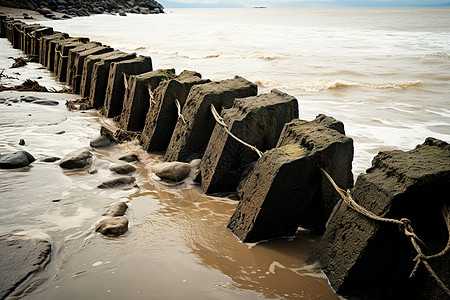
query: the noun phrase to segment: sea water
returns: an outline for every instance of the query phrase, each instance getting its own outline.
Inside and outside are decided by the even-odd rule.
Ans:
[[[299,100],[300,118],[310,120],[320,113],[329,115],[343,122],[347,133],[355,142],[354,173],[355,177],[369,167],[372,159],[380,150],[395,149],[408,150],[423,142],[429,136],[450,141],[450,107],[448,98],[450,87],[450,8],[356,8],[351,9],[167,9],[167,14],[153,15],[131,15],[122,18],[115,16],[105,15],[61,21],[41,23],[74,36],[87,36],[118,49],[152,57],[155,68],[174,68],[179,72],[185,69],[198,71],[206,78],[217,80],[231,78],[235,75],[240,75],[260,85],[259,92],[267,92],[274,88],[290,93]]]
[[[46,238],[52,242],[52,259],[49,265],[20,288],[16,297],[28,299],[192,299],[253,299],[276,298],[337,299],[323,274],[304,262],[319,238],[300,229],[294,237],[255,244],[241,244],[225,227],[237,204],[231,199],[203,195],[190,179],[181,186],[166,186],[151,174],[151,166],[162,161],[162,155],[143,151],[135,141],[93,151],[96,174],[89,174],[85,171],[64,171],[55,164],[42,163],[39,159],[48,155],[61,157],[73,150],[88,146],[105,120],[95,112],[67,112],[63,102],[77,96],[48,94],[41,97],[60,100],[58,107],[43,107],[23,102],[0,106],[0,153],[25,149],[39,158],[31,168],[0,172],[0,234],[16,233]],[[450,104],[448,99],[450,83],[450,10],[445,8],[365,9],[167,9],[167,14],[118,16],[104,15],[40,23],[75,36],[85,36],[118,49],[152,57],[154,68],[174,68],[179,72],[185,69],[198,71],[206,78],[220,80],[240,75],[258,84],[261,94],[275,88],[296,96],[299,102],[300,118],[310,120],[322,112],[344,122],[347,135],[354,139],[355,153],[353,168],[355,177],[367,168],[378,151],[393,149],[410,150],[430,136],[450,141]],[[113,177],[108,167],[119,163],[118,158],[126,153],[137,153],[141,159],[134,174],[138,187],[122,190],[98,190],[96,185]],[[120,238],[107,238],[94,233],[94,227],[108,207],[118,201],[126,201],[129,207],[126,215],[130,222],[129,232]],[[61,88],[49,72],[31,63],[24,69],[6,69],[20,53],[2,39],[0,66],[11,77],[36,79],[46,86]],[[16,98],[25,93],[1,93],[3,97]],[[26,146],[17,145],[20,138],[25,138]]]

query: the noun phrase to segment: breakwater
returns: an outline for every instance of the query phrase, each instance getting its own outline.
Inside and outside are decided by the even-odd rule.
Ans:
[[[202,188],[207,190],[212,186],[219,192],[233,191],[233,187],[221,187],[217,182],[237,181],[228,176],[236,171],[238,178],[247,178],[242,188],[241,199],[242,207],[238,209],[229,225],[236,232],[242,232],[242,240],[246,235],[252,241],[289,235],[300,225],[310,228],[315,228],[307,219],[313,219],[321,209],[313,205],[325,199],[330,199],[324,212],[318,219],[325,220],[336,203],[340,199],[325,185],[319,184],[324,178],[319,171],[319,167],[325,168],[336,180],[343,180],[337,184],[345,189],[351,187],[348,174],[349,158],[352,154],[351,141],[343,134],[343,126],[336,121],[326,117],[319,117],[311,123],[296,121],[284,126],[299,115],[295,108],[296,100],[283,93],[275,91],[268,95],[256,96],[255,86],[241,77],[222,82],[192,84],[187,93],[181,94],[182,88],[174,88],[180,95],[173,96],[167,93],[169,89],[160,83],[153,89],[146,86],[149,97],[149,107],[164,106],[168,103],[167,115],[171,116],[175,115],[175,122],[163,122],[160,126],[175,124],[167,146],[166,161],[175,160],[189,161],[201,156],[203,152],[210,154],[202,160],[201,176]],[[123,114],[117,115],[106,102],[116,103],[107,94],[108,89],[122,89],[126,92],[127,88],[131,87],[126,75],[134,76],[131,70],[134,64],[139,65],[132,54],[110,53],[99,58],[86,56],[86,65],[91,65],[90,76],[83,70],[80,76],[90,83],[89,93],[85,85],[80,88],[86,92],[87,106],[96,106],[104,114],[123,118]],[[208,104],[213,104],[222,117],[229,131],[256,146],[263,154],[261,160],[253,151],[227,140],[227,134],[223,126],[212,129],[215,124]],[[173,77],[165,72],[151,71],[157,74],[148,74],[150,78],[167,76],[161,82],[177,82],[180,86],[188,81],[199,81],[199,74],[186,74],[181,77],[197,77],[189,80]],[[62,59],[61,50],[55,50],[59,42],[52,43],[52,37],[61,42],[69,38],[65,34],[56,36],[49,35],[46,47],[47,59],[58,55]],[[130,68],[130,74],[119,74],[123,80],[115,80],[117,73],[112,71],[114,66],[121,61]],[[437,155],[446,155],[445,145],[430,141],[423,147],[433,149],[442,148]],[[245,137],[243,133],[256,132],[261,127],[261,134],[255,135],[262,140],[251,141],[251,136]],[[281,121],[277,126],[266,127],[275,113],[279,118],[272,122]],[[328,141],[319,138],[333,136],[332,144],[334,148],[328,148]],[[165,114],[158,109],[158,115],[149,117],[152,121]],[[50,68],[60,65],[56,60],[46,64]],[[323,230],[324,222],[317,222],[317,230]],[[251,208],[262,208],[258,211],[246,210],[245,203]],[[16,24],[20,36],[24,30],[20,24]],[[263,189],[267,189],[262,195],[251,195]],[[276,208],[280,209],[276,219],[272,217]],[[284,223],[278,230],[267,230]],[[267,174],[263,173],[268,166],[273,167]],[[304,199],[297,199],[305,190]],[[285,194],[282,200],[273,197]],[[73,42],[87,43],[81,40],[69,40]],[[143,126],[152,127],[147,120]],[[449,179],[444,173],[443,182]],[[218,144],[225,140],[225,147]],[[166,104],[162,99],[171,99]],[[151,140],[152,136],[148,134],[146,139]],[[258,201],[257,207],[251,201]],[[212,136],[219,136],[216,141]],[[286,199],[295,200],[289,203]],[[439,200],[436,207],[442,204]],[[273,107],[275,102],[279,108]],[[207,174],[208,170],[215,174]],[[173,132],[177,132],[174,139]],[[324,196],[331,193],[331,197]]]

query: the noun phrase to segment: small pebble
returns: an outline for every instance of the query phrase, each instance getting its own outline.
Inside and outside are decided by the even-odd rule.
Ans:
[[[20,139],[19,144],[20,145],[22,146],[25,145],[25,140],[24,139]]]
[[[58,157],[46,157],[41,160],[43,162],[52,163],[50,162],[55,162],[61,159]]]

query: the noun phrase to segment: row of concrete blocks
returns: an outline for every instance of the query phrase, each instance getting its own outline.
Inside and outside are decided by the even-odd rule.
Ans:
[[[335,290],[344,294],[371,295],[367,297],[407,297],[413,299],[440,299],[445,296],[420,269],[413,281],[408,279],[408,274],[414,264],[410,257],[415,253],[407,238],[388,224],[380,224],[368,219],[341,203],[339,195],[320,170],[325,169],[342,189],[353,188],[353,178],[351,167],[353,155],[353,140],[345,136],[343,123],[322,114],[310,122],[298,120],[298,104],[296,98],[276,90],[257,96],[257,86],[241,77],[217,82],[202,79],[200,74],[188,70],[176,75],[173,69],[151,71],[151,58],[124,53],[83,38],[70,38],[67,34],[54,32],[49,28],[25,24],[0,16],[0,33],[29,55],[35,56],[62,81],[68,82],[74,91],[82,94],[93,108],[99,109],[106,117],[117,117],[121,130],[140,132],[141,145],[148,151],[165,151],[165,161],[188,161],[201,157],[200,171],[197,179],[205,193],[237,192],[240,201],[227,226],[241,241],[252,242],[294,235],[299,226],[321,232],[325,232],[321,242],[308,259],[310,263],[319,262]],[[417,222],[416,232],[423,238],[433,253],[445,245],[446,239],[445,225],[440,216],[440,208],[449,201],[450,153],[448,143],[428,138],[424,144],[409,152],[393,151],[379,154],[367,174],[361,174],[352,190],[355,200],[378,215],[395,218],[406,217]],[[449,266],[448,255],[436,260],[435,267],[439,266],[438,275],[448,282]],[[229,132],[262,151],[261,157],[254,151],[231,137]],[[218,111],[227,130],[216,122],[210,110],[211,104]],[[423,199],[429,199],[425,209]]]
[[[257,86],[242,77],[213,82],[192,71],[184,71],[178,75],[171,69],[152,71],[152,63],[150,58],[122,52],[84,38],[75,38],[47,27],[26,24],[12,19],[2,19],[1,27],[5,29],[5,35],[15,47],[22,49],[28,55],[38,57],[40,62],[56,75],[59,80],[68,83],[75,93],[80,93],[92,108],[99,109],[104,116],[117,118],[121,130],[139,132],[142,146],[146,151],[165,151],[165,160],[187,162],[201,157],[200,171],[197,180],[205,193],[237,193],[242,200],[237,212],[230,221],[229,227],[243,242],[280,237],[294,234],[299,225],[321,231],[325,229],[325,223],[338,199],[327,185],[322,183],[320,167],[327,169],[344,189],[351,187],[353,182],[351,168],[353,153],[353,141],[344,134],[343,124],[330,117],[321,116],[312,122],[298,120],[298,102],[294,97],[277,90],[257,96]],[[280,212],[280,226],[269,228],[259,227],[256,221],[243,205],[250,201],[249,207],[262,206],[282,195],[288,198],[287,207],[295,204],[296,210],[290,210],[291,217],[287,218],[282,205],[278,205]],[[280,171],[291,161],[316,160],[316,155],[323,156],[320,162],[294,176],[284,175]],[[219,112],[229,132],[265,153],[261,159],[255,151],[232,138],[223,126],[217,123],[211,111],[211,104]],[[271,149],[275,149],[275,156],[265,163]],[[259,175],[259,163],[266,174]],[[291,148],[291,144],[300,145],[297,149]],[[263,209],[259,214],[264,219]],[[305,193],[303,182],[308,189]]]

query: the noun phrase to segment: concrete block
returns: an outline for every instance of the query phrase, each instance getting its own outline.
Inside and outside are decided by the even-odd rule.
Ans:
[[[298,102],[294,97],[277,90],[272,90],[271,93],[250,97],[236,99],[232,108],[223,110],[223,120],[232,134],[249,144],[256,147],[259,151],[264,152],[275,147],[285,124],[298,117]],[[259,155],[254,151],[231,137],[220,124],[216,124],[201,163],[200,168],[202,190],[206,193],[229,192],[235,192],[245,169],[251,163],[259,159]]]
[[[220,114],[223,108],[230,108],[233,104],[235,98],[242,98],[257,95],[257,86],[241,77],[237,76],[233,79],[231,79],[194,86],[190,91],[182,111],[183,119],[179,118],[176,125],[165,156],[165,161],[187,161],[193,158],[199,158],[205,150],[216,122],[209,109],[212,103]]]
[[[176,101],[180,104],[180,110],[183,108],[189,93],[192,87],[198,85],[210,82],[210,80],[202,79],[200,74],[192,71],[183,71],[181,74],[170,80],[162,82],[154,92],[154,102],[147,114],[144,128],[141,137],[141,143],[144,149],[148,151],[162,151],[166,150],[177,122],[178,117]]]
[[[257,162],[253,170],[249,175],[242,190],[241,199],[235,211],[228,224],[228,228],[240,239],[245,242],[252,242],[277,238],[294,235],[299,226],[323,232],[326,223],[335,205],[340,200],[336,192],[332,193],[328,190],[329,182],[322,176],[321,167],[338,179],[338,174],[345,177],[341,182],[349,181],[342,188],[350,188],[352,181],[346,177],[352,178],[351,167],[353,155],[353,143],[352,139],[316,121],[306,122],[297,119],[285,125],[280,139],[287,141],[286,136],[293,136],[292,143],[283,144],[279,147],[266,152]]]
[[[357,212],[343,203],[332,217],[320,242],[308,259],[308,263],[319,263],[334,290],[350,298],[385,299],[447,299],[447,295],[440,289],[422,264],[413,279],[408,278],[416,263],[412,260],[417,254],[410,241],[396,224],[375,221]],[[379,216],[398,220],[408,218],[416,235],[426,244],[427,248],[421,246],[426,255],[436,254],[446,247],[448,239],[448,231],[442,215],[442,206],[450,203],[450,146],[445,142],[429,138],[424,143],[407,152],[397,150],[381,152],[374,158],[371,168],[364,174],[359,175],[354,187],[351,191],[352,197],[359,205]],[[450,282],[450,258],[448,254],[428,261],[440,279],[448,286]]]
[[[84,94],[89,92],[90,84],[90,74],[86,70],[85,77],[86,75],[86,80],[84,84],[82,84],[83,72],[85,64],[86,58],[92,55],[98,55],[108,53],[114,51],[114,49],[108,46],[94,45],[91,43],[87,43],[84,48],[80,49],[80,53],[73,49],[69,51],[69,59],[73,58],[73,62],[68,63],[74,67],[70,67],[68,71],[69,73],[68,82],[72,89],[74,93],[78,93],[84,96]],[[89,72],[92,72],[92,64],[91,68]],[[88,75],[89,79],[87,81]]]
[[[125,80],[128,84],[128,76],[140,74],[151,71],[153,70],[151,58],[146,56],[141,56],[133,59],[110,63],[111,64],[109,72],[104,105],[102,110],[102,114],[107,117],[115,117],[121,114],[123,106],[125,94]]]
[[[168,69],[166,70],[158,70],[136,75],[131,75],[128,80],[128,88],[126,89],[122,114],[120,121],[120,127],[125,130],[134,131],[141,131],[144,129],[146,116],[150,106],[150,92],[154,93],[155,90],[162,81],[171,79],[171,78],[175,77],[175,69]]]

